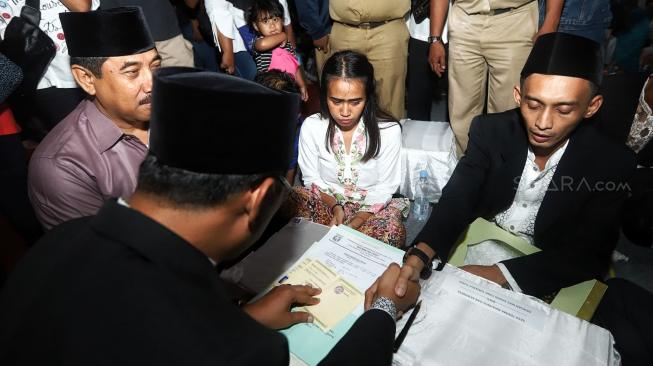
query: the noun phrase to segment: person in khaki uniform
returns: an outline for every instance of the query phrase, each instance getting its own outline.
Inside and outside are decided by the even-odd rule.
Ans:
[[[501,112],[517,107],[512,95],[514,86],[519,85],[519,74],[531,50],[534,37],[538,31],[538,3],[534,0],[456,0],[450,8],[448,24],[449,48],[448,62],[449,66],[449,96],[448,103],[451,125],[456,138],[458,154],[462,155],[467,147],[469,126],[474,117],[483,113],[487,101],[487,113]],[[429,61],[433,70],[437,73],[444,71],[446,64],[444,57],[444,47],[440,47],[444,20],[438,27],[432,27],[432,33],[429,41],[433,44]],[[439,12],[438,19],[445,19],[449,6],[449,0],[432,0],[432,13]]]
[[[379,104],[382,109],[398,119],[403,118],[405,113],[404,103],[405,93],[405,81],[407,69],[407,57],[409,34],[406,23],[405,18],[410,9],[411,0],[330,0],[329,7],[330,15],[334,22],[329,39],[331,51],[352,50],[364,54],[372,64],[374,68]]]

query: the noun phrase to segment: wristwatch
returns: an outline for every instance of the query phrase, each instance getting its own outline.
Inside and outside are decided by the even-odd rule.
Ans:
[[[423,262],[424,266],[420,273],[420,278],[424,280],[428,279],[431,275],[432,271],[432,261],[426,253],[418,248],[414,246],[408,249],[405,253],[403,259],[403,263],[405,263],[410,255],[415,256]]]
[[[429,36],[428,39],[428,43],[431,44],[439,42],[443,42],[442,37],[443,36]]]

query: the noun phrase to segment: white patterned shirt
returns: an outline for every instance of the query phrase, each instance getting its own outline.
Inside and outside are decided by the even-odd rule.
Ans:
[[[527,153],[527,158],[514,199],[510,207],[506,210],[497,214],[492,220],[501,228],[524,239],[530,244],[534,245],[533,240],[535,223],[540,206],[548,190],[556,187],[549,187],[558,165],[568,145],[568,141],[548,159],[542,171],[535,162],[535,155],[529,146]],[[521,254],[499,242],[492,240],[488,240],[469,247],[465,260],[465,264],[491,265],[497,264],[513,290],[521,292],[519,286],[505,266],[499,262],[517,257]]]
[[[653,136],[653,113],[645,98],[645,91],[650,79],[647,79],[642,89],[639,99],[636,111],[626,143],[635,153],[639,153],[649,142]]]

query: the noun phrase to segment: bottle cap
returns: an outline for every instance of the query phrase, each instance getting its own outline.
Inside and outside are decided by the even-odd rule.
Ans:
[[[428,178],[428,172],[425,170],[421,170],[419,174],[419,177],[422,178]]]

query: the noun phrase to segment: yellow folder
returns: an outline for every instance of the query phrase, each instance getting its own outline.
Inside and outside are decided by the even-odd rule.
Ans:
[[[494,240],[505,244],[524,255],[529,255],[541,250],[521,238],[500,228],[495,224],[479,217],[468,227],[452,250],[448,263],[457,267],[463,266],[468,247],[482,242],[486,240]],[[560,290],[550,304],[554,308],[588,321],[591,319],[607,288],[605,284],[596,280],[589,280]]]

